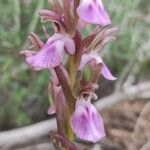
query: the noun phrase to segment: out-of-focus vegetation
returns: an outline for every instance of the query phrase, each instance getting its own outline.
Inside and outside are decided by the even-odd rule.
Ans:
[[[46,0],[1,0],[0,3],[0,72],[0,130],[12,128],[29,124],[46,118],[46,111],[48,107],[48,100],[47,87],[49,79],[49,73],[46,71],[35,72],[28,68],[24,62],[24,61],[19,55],[19,51],[24,48],[28,46],[27,37],[30,31],[37,33],[44,41],[43,33],[37,11],[41,8],[49,7]],[[111,43],[104,49],[103,54],[108,65],[118,76],[128,62],[128,61],[134,59],[138,51],[143,48],[144,44],[150,44],[150,29],[149,0],[104,0],[105,5],[109,11],[110,16],[114,26],[118,27],[117,39],[115,43]],[[150,60],[147,51],[145,56],[145,52],[142,57],[146,58],[144,62],[141,64],[142,68],[140,71],[144,76],[148,76],[149,72]],[[49,31],[51,32],[50,24],[46,24],[46,26],[49,25]],[[107,56],[105,55],[107,52]]]
[[[28,124],[46,118],[46,110],[48,107],[47,84],[49,80],[49,73],[45,71],[39,72],[38,75],[26,66],[23,59],[19,55],[19,51],[24,48],[28,45],[27,37],[30,31],[34,31],[37,33],[42,34],[41,24],[39,19],[37,10],[41,8],[45,7],[46,1],[44,0],[39,1],[35,0],[23,0],[25,1],[19,0],[0,0],[0,11],[1,17],[0,22],[0,71],[1,75],[0,79],[0,129],[7,128],[11,128]]]
[[[106,6],[108,3],[108,9],[110,13],[112,19],[112,23],[118,28],[117,37],[117,41],[113,44],[109,45],[107,49],[105,50],[107,54],[107,58],[108,64],[112,64],[112,67],[120,74],[123,69],[124,68],[126,63],[127,63],[139,55],[141,51],[146,52],[140,57],[145,57],[145,65],[150,63],[150,57],[147,56],[148,55],[150,56],[150,51],[149,53],[147,52],[150,47],[150,18],[149,12],[150,14],[150,9],[148,6],[150,3],[148,0],[132,0],[134,1],[126,0],[110,0],[112,1],[106,0]],[[143,73],[145,74],[148,68],[146,70],[146,67]],[[148,72],[147,71],[147,75],[148,77]]]

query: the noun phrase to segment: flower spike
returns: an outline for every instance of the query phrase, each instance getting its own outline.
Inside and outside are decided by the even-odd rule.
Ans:
[[[98,79],[101,74],[108,80],[114,80],[116,79],[109,70],[98,53],[108,41],[116,39],[111,35],[117,28],[110,28],[111,21],[103,5],[102,0],[48,0],[51,10],[43,9],[39,11],[39,15],[42,21],[52,23],[54,32],[51,37],[44,26],[43,28],[47,41],[44,43],[35,33],[31,33],[29,36],[32,46],[28,49],[21,51],[20,54],[24,56],[27,64],[35,70],[47,69],[50,73],[50,79],[48,87],[48,90],[50,106],[46,112],[50,115],[55,114],[57,125],[57,131],[50,132],[50,137],[56,149],[78,150],[76,145],[72,143],[75,134],[78,139],[90,142],[95,143],[102,139],[106,135],[102,118],[99,113],[91,102],[91,99],[97,100],[97,96],[94,91],[99,87]],[[83,31],[92,24],[94,24],[95,28],[89,35],[82,35]]]

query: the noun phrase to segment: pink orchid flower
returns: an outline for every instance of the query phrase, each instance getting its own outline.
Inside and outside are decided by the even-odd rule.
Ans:
[[[26,50],[21,52],[21,54],[25,55],[26,59],[26,62],[32,67],[36,70],[44,69],[48,69],[53,68],[57,66],[63,61],[64,55],[65,52],[69,54],[69,55],[73,55],[75,52],[75,46],[74,41],[70,38],[66,36],[64,36],[58,33],[56,33],[51,37],[50,37],[46,43],[38,52]]]
[[[81,70],[82,70],[87,63],[94,60],[96,63],[97,64],[102,64],[102,69],[100,73],[102,73],[103,77],[108,80],[116,80],[116,77],[113,76],[106,65],[105,64],[102,59],[97,52],[92,52],[88,54],[83,54],[81,61],[81,62],[78,69]]]
[[[70,120],[72,129],[78,138],[86,141],[93,142],[93,143],[97,142],[104,137],[105,137],[105,132],[104,128],[103,121],[100,115],[97,111],[93,104],[91,104],[90,100],[86,100],[82,98],[83,99],[80,99],[76,100],[76,107],[74,113],[72,114],[71,121]]]
[[[105,26],[110,24],[111,22],[109,17],[107,13],[104,8],[103,4],[101,0],[81,0],[80,4],[77,9],[78,16],[84,21],[90,23],[94,24],[98,24],[102,26]]]

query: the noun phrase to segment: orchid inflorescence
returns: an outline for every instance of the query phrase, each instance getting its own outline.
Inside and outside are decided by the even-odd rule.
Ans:
[[[43,9],[38,12],[43,22],[44,21],[53,23],[54,30],[54,34],[48,38],[47,42],[43,43],[35,33],[31,33],[29,37],[36,51],[26,50],[21,51],[21,53],[25,58],[28,65],[35,70],[47,69],[51,74],[50,82],[48,88],[53,101],[47,112],[50,114],[56,113],[56,118],[58,130],[57,132],[53,132],[53,137],[56,143],[61,141],[61,146],[69,148],[64,144],[66,140],[74,141],[74,133],[78,139],[94,143],[105,137],[105,132],[102,118],[94,106],[91,102],[92,99],[98,99],[94,92],[98,87],[98,80],[100,75],[109,80],[114,80],[116,79],[111,73],[99,54],[99,52],[108,41],[115,39],[111,34],[117,29],[110,27],[111,22],[109,16],[105,10],[101,0],[48,0],[52,9],[50,10]],[[81,31],[91,24],[95,28],[87,37],[83,37]],[[49,33],[45,33],[47,37]]]

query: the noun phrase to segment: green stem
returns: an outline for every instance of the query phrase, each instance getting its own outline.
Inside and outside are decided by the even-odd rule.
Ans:
[[[57,66],[56,68],[55,66],[56,75],[57,73],[58,78],[63,90],[65,98],[66,102],[65,100],[66,110],[63,110],[67,113],[65,113],[66,115],[64,119],[63,126],[65,129],[64,128],[65,132],[66,133],[64,133],[67,138],[72,141],[73,141],[74,135],[70,125],[70,119],[72,114],[74,110],[74,105],[75,99],[73,95],[72,96],[72,91],[67,79],[66,78],[64,75],[63,71],[62,71],[61,67]],[[64,114],[60,114],[58,115],[62,115]]]
[[[75,82],[76,74],[76,67],[74,61],[74,56],[70,56],[69,61],[69,74],[71,86],[71,88],[72,90]]]
[[[71,141],[75,140],[74,139],[74,134],[71,128],[70,124],[70,120],[71,114],[69,114],[67,118],[67,127],[68,133],[67,131],[68,135],[67,133],[67,138]]]

